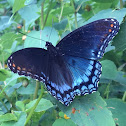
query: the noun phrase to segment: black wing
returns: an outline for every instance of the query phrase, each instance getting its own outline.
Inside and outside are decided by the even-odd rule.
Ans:
[[[112,39],[118,32],[119,28],[119,22],[115,19],[109,18],[107,19],[103,19],[92,22],[77,29],[69,34],[65,37],[58,43],[56,47],[58,47],[64,54],[73,56],[82,57],[88,59],[92,59],[96,60],[100,59],[103,55],[108,44]]]

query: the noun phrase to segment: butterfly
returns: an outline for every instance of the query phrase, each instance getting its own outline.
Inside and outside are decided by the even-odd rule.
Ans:
[[[101,71],[102,66],[98,60],[102,58],[104,54],[105,50],[108,45],[108,44],[118,32],[119,30],[119,23],[116,19],[110,18],[105,18],[107,19],[103,19],[97,20],[81,27],[77,29],[70,33],[65,37],[54,47],[50,42],[46,42],[45,47],[46,45],[47,49],[39,48],[27,48],[14,52],[8,59],[8,63],[7,63],[10,70],[21,75],[29,76],[34,79],[41,81],[44,83],[49,93],[66,106],[67,106],[72,102],[76,95],[81,95],[81,96],[95,92],[98,88],[98,83],[100,79]]]

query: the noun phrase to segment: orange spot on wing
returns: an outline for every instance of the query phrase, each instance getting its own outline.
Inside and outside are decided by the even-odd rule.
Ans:
[[[103,42],[105,40],[103,38],[99,41]]]
[[[22,70],[26,71],[26,68],[22,68]]]
[[[16,65],[15,66],[14,62],[12,66],[15,67]]]
[[[109,29],[109,33],[110,32],[113,30]]]
[[[17,69],[20,70],[22,69],[18,66]]]
[[[31,72],[33,70],[29,69],[28,68],[28,72]]]
[[[112,24],[109,26],[113,27],[115,25]]]
[[[108,34],[104,34],[104,35],[106,38]]]

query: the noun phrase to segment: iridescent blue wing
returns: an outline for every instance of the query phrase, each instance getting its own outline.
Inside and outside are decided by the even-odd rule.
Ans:
[[[67,106],[71,103],[76,95],[80,95],[89,94],[97,90],[98,85],[97,84],[99,80],[99,77],[101,73],[101,66],[99,62],[91,60],[87,60],[83,58],[67,56],[59,56],[61,55],[54,56],[51,54],[46,50],[39,48],[27,48],[18,51],[12,54],[8,59],[8,66],[14,73],[18,73],[19,75],[23,75],[32,77],[34,79],[44,82],[47,88],[47,89],[54,97]]]
[[[101,58],[102,58],[103,55],[108,44],[117,33],[119,29],[119,23],[116,19],[108,18],[109,19],[104,19],[98,20],[83,26],[77,29],[69,34],[65,37],[58,43],[56,47],[64,53],[64,54],[73,56],[82,57],[88,59],[92,59],[97,60]]]

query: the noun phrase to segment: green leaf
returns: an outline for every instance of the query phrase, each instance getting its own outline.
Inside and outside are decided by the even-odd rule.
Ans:
[[[101,0],[92,0],[92,1],[100,3],[111,3],[115,1],[116,0],[103,0],[105,1]]]
[[[7,33],[2,36],[0,40],[0,47],[2,51],[2,54],[0,54],[0,61],[3,61],[4,59],[4,61],[8,58],[10,54],[9,50],[6,50],[11,48],[14,41],[22,37],[21,36],[20,34],[18,35],[14,33],[10,32],[11,33]]]
[[[31,24],[37,19],[41,16],[40,15],[36,13],[39,12],[39,9],[37,5],[35,4],[31,4],[33,5],[26,6],[20,10],[19,10],[18,14],[19,13],[21,17],[25,20],[25,24],[26,26],[24,27],[27,27]]]
[[[26,119],[26,113],[24,112],[16,111],[18,112],[14,112],[19,115],[19,116],[18,120],[14,121],[10,121],[2,123],[0,126],[24,126]]]
[[[25,41],[24,46],[25,48],[30,47],[34,47],[45,48],[45,45],[46,41],[51,41],[51,43],[55,46],[56,45],[58,40],[59,40],[58,34],[56,30],[51,28],[52,27],[46,27],[41,31],[33,31],[29,33]],[[33,37],[28,37],[28,36],[32,36]]]
[[[120,83],[120,84],[124,84],[126,87],[126,73],[121,71],[118,71],[117,74],[113,80]]]
[[[0,115],[0,122],[10,121],[14,120],[17,121],[17,118],[14,114],[10,113],[6,113],[8,114]]]
[[[103,126],[101,125],[108,126],[115,126],[112,116],[111,112],[106,108],[106,104],[102,98],[100,97],[98,92],[84,96],[78,97],[75,99],[74,100],[71,104],[71,105],[67,107],[59,103],[58,104],[59,108],[69,117],[71,118],[74,123],[80,126],[85,126],[83,125],[92,126]],[[74,113],[73,111],[74,108]]]
[[[113,64],[115,63],[109,60],[103,60],[102,62],[101,60],[102,68],[102,78],[109,79],[114,79],[116,77],[117,73],[117,69],[115,64]]]
[[[96,20],[106,18],[114,18],[118,20],[120,24],[123,20],[123,18],[126,14],[126,8],[122,8],[124,9],[117,10],[107,9],[108,10],[103,10],[96,14],[94,16],[84,23],[85,24],[89,23]]]
[[[8,16],[0,16],[0,31],[4,30],[9,27],[11,26],[9,25],[11,25],[13,21],[9,21],[10,17]]]
[[[24,108],[24,103],[21,101],[17,101],[16,104],[17,107],[21,109],[20,110],[24,111],[25,107]]]
[[[44,111],[54,106],[53,105],[49,100],[47,100],[42,98],[37,106],[35,110],[35,112],[39,112]],[[26,105],[26,109],[28,109],[32,108],[37,100],[37,99],[32,101]]]
[[[53,124],[52,126],[76,126],[72,121],[71,119],[66,119],[68,120],[64,119],[57,119]]]
[[[115,47],[116,51],[122,51],[126,49],[126,33],[125,35],[126,31],[126,19],[125,22],[121,24],[119,32],[117,36],[113,39],[113,43],[112,43],[116,48]]]
[[[13,6],[14,5],[14,1],[16,0],[7,0],[10,5]]]
[[[107,102],[107,106],[111,112],[112,112],[115,123],[119,126],[125,126],[126,122],[126,103],[119,99],[115,98],[111,99],[104,100]]]
[[[53,26],[56,30],[64,30],[67,24],[68,24],[68,20],[66,19],[64,19],[58,23],[54,23]]]
[[[25,4],[25,0],[15,0],[14,3],[12,11],[13,11],[13,14],[25,6],[24,2]]]
[[[13,43],[19,36],[18,37],[15,33],[9,32],[11,33],[7,33],[2,36],[1,37],[0,41],[0,45],[2,45],[3,49],[10,49]]]
[[[67,16],[74,13],[74,10],[72,6],[67,7],[69,6],[67,6],[63,8],[63,11],[62,16]],[[50,13],[54,15],[59,14],[59,16],[61,12],[61,8],[58,8],[52,11],[54,12]]]
[[[0,69],[0,81],[5,81],[6,79],[7,78],[11,75],[9,71],[4,69]]]
[[[24,95],[25,94],[29,95],[34,93],[35,88],[35,84],[29,84],[26,88],[24,87],[23,86],[18,89],[17,88],[17,93]]]
[[[56,119],[57,117],[57,110],[56,112],[55,107],[53,107],[45,111],[45,113],[41,116],[41,120],[39,121],[41,126],[52,126],[52,125]]]

